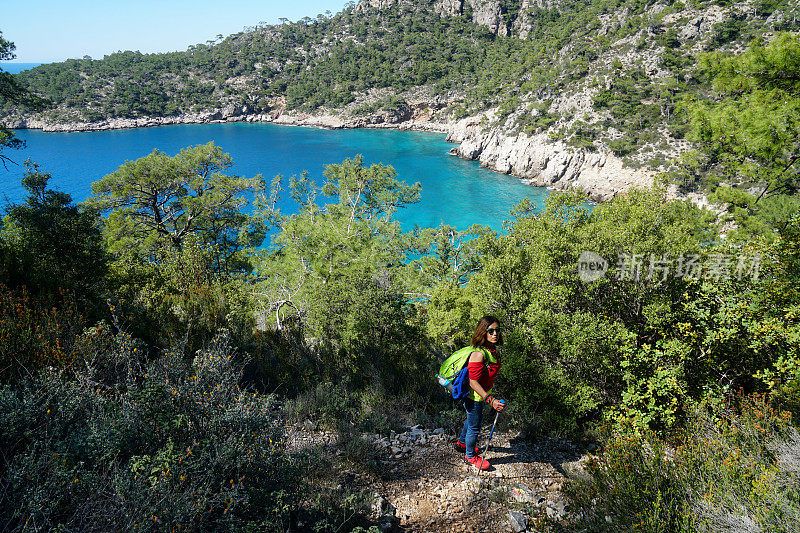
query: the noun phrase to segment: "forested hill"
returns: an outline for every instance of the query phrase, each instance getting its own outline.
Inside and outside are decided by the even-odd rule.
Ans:
[[[91,196],[81,204],[49,186],[51,175],[30,162],[21,181],[28,197],[3,207],[0,231],[0,531],[237,531],[314,532],[479,531],[605,532],[798,531],[800,504],[800,48],[796,1],[662,3],[610,0],[552,2],[545,0],[371,0],[332,16],[256,28],[178,53],[145,55],[129,52],[44,66],[13,78],[0,72],[0,95],[33,107],[39,104],[20,84],[55,102],[40,114],[4,106],[0,124],[111,127],[196,119],[273,120],[316,114],[353,127],[357,122],[436,126],[460,143],[457,152],[494,168],[568,187],[575,172],[601,186],[636,165],[663,167],[672,187],[629,188],[589,211],[584,194],[553,192],[541,207],[519,201],[499,233],[477,224],[463,232],[445,224],[403,232],[395,214],[427,194],[384,163],[366,164],[360,156],[326,165],[321,184],[304,173],[286,179],[232,176],[233,158],[213,142],[167,154],[157,149],[94,181]],[[503,414],[485,414],[480,450],[495,471],[480,474],[456,446],[466,415],[434,378],[446,357],[476,338],[490,346],[489,328],[501,330],[500,370],[488,401]],[[719,205],[716,212],[670,198],[677,184]],[[22,142],[0,126],[0,163]],[[13,57],[14,45],[0,36],[0,60]],[[489,182],[478,193],[491,198],[497,189]]]
[[[19,79],[37,93],[50,99],[57,105],[40,115],[25,115],[25,111],[5,105],[2,120],[13,126],[102,121],[110,118],[165,117],[196,113],[227,119],[293,110],[332,113],[347,118],[381,115],[382,122],[399,122],[411,117],[410,106],[435,122],[448,123],[492,109],[481,124],[507,135],[542,133],[585,151],[611,151],[630,165],[664,169],[671,158],[686,149],[691,117],[685,105],[710,94],[712,77],[707,59],[715,53],[740,54],[752,44],[768,44],[780,33],[800,30],[797,0],[716,1],[586,0],[364,0],[333,16],[321,15],[275,26],[262,25],[179,52],[159,54],[119,52],[97,61],[88,57],[45,65],[20,74]]]

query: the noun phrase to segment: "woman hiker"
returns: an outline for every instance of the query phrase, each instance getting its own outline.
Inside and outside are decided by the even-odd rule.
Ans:
[[[476,443],[481,425],[484,404],[488,404],[493,409],[499,412],[505,408],[505,402],[490,395],[495,378],[500,368],[500,359],[496,352],[496,347],[503,344],[500,324],[496,317],[487,315],[480,319],[473,335],[471,345],[477,350],[470,354],[468,361],[469,382],[471,391],[462,401],[467,415],[460,437],[454,445],[456,450],[465,454],[465,461],[479,469],[484,470],[490,468],[489,462],[480,457]]]

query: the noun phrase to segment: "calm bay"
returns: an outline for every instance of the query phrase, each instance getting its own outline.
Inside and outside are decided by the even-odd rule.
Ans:
[[[539,208],[549,193],[545,188],[527,186],[515,177],[496,173],[481,167],[477,162],[463,160],[448,154],[452,144],[445,142],[443,134],[387,130],[330,130],[254,123],[181,125],[81,133],[45,133],[38,130],[17,130],[17,136],[28,144],[23,150],[5,150],[5,154],[18,163],[29,159],[39,164],[41,170],[52,175],[50,187],[70,194],[75,201],[82,201],[91,195],[91,183],[116,169],[127,160],[134,160],[158,149],[172,156],[182,148],[212,141],[232,156],[234,163],[227,173],[248,177],[261,173],[269,181],[278,173],[285,178],[305,172],[318,184],[322,184],[324,166],[361,154],[365,164],[380,163],[393,166],[400,179],[408,183],[420,182],[422,186],[421,201],[400,211],[396,216],[406,231],[414,226],[433,227],[443,223],[464,229],[477,222],[499,231],[511,208],[524,197],[531,198]],[[0,196],[7,202],[21,203],[26,194],[19,181],[24,173],[23,165],[10,165],[0,169]],[[293,213],[293,205],[285,192],[280,206],[285,213]]]

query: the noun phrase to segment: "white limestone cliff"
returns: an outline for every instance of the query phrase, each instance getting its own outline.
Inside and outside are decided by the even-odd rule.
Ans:
[[[580,189],[597,201],[606,201],[633,187],[643,187],[653,185],[654,172],[626,167],[619,158],[610,153],[589,152],[571,147],[559,141],[551,141],[547,134],[507,136],[495,129],[485,130],[480,125],[482,115],[461,120],[451,126],[446,137],[448,141],[461,144],[450,152],[463,158],[477,160],[484,166],[500,172],[514,175],[533,185],[551,186],[561,190]]]
[[[462,14],[467,7],[472,12],[472,19],[475,23],[486,27],[493,33],[501,36],[505,36],[509,35],[508,28],[505,23],[501,6],[499,0],[438,0],[434,6],[435,11],[442,16],[454,16]]]

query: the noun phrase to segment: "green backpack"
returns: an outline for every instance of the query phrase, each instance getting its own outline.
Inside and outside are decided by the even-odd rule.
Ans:
[[[438,382],[452,395],[454,399],[458,399],[468,394],[471,389],[466,384],[468,381],[468,373],[466,369],[466,364],[471,353],[480,349],[484,354],[485,360],[489,360],[491,357],[485,349],[481,347],[477,349],[471,346],[467,346],[457,351],[447,358],[442,364],[437,375]]]

